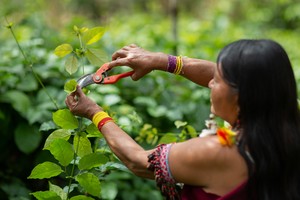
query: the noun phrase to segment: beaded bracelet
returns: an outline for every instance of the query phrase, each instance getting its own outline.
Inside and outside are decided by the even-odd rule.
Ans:
[[[177,58],[177,62],[175,72],[173,72],[177,75],[181,73],[183,66],[182,57],[181,56],[177,56],[179,57],[175,57]]]
[[[100,131],[102,127],[108,122],[113,121],[113,120],[106,112],[102,111],[99,112],[94,115],[92,120],[94,124],[98,127],[98,128]]]
[[[182,58],[183,57],[179,56],[168,55],[168,62],[167,71],[171,73],[173,73],[177,75],[181,73],[183,68],[183,63]]]
[[[171,73],[175,73],[174,72],[176,68],[177,63],[177,59],[176,56],[170,55],[168,55],[168,64],[167,71]]]

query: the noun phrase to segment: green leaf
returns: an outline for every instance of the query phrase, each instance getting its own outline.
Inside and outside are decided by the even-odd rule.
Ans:
[[[49,149],[52,155],[59,161],[62,166],[66,166],[73,160],[74,154],[73,146],[69,143],[66,141],[62,139],[57,139],[53,140],[49,147]]]
[[[44,122],[42,123],[39,129],[39,131],[47,131],[52,130],[57,128],[53,121],[51,120],[52,121]]]
[[[48,137],[45,142],[43,150],[44,149],[48,149],[49,151],[50,144],[56,139],[63,139],[67,141],[70,138],[71,134],[68,130],[63,129],[60,129],[53,131]]]
[[[94,200],[94,198],[83,195],[79,195],[75,196],[69,199],[72,200]]]
[[[77,155],[82,158],[84,156],[92,153],[92,149],[91,144],[89,140],[84,133],[80,133],[75,136],[74,137],[73,145]]]
[[[89,30],[87,27],[83,27],[79,29],[79,31],[81,34]]]
[[[78,121],[76,117],[69,111],[71,110],[65,109],[61,109],[53,113],[53,120],[55,123],[56,124],[64,129],[74,129],[78,128]]]
[[[86,54],[85,54],[89,62],[93,65],[99,66],[106,62],[107,62],[108,59],[106,55],[102,50],[98,49],[89,49],[91,48],[87,49]]]
[[[41,141],[42,137],[36,126],[29,126],[29,125],[24,123],[20,123],[17,127],[14,133],[15,135],[15,141],[18,147],[23,153],[28,154],[32,153],[39,145]]]
[[[64,190],[60,187],[51,183],[50,181],[49,183],[49,190],[55,192],[62,200],[66,200],[67,198],[67,193],[63,191]]]
[[[95,167],[102,166],[100,165],[104,164],[109,161],[107,157],[105,155],[98,153],[93,153],[86,155],[80,159],[78,167],[81,170],[88,170]]]
[[[40,164],[35,167],[32,171],[28,179],[39,179],[50,178],[58,175],[63,172],[63,171],[60,166],[54,163],[46,161],[46,162]]]
[[[87,137],[98,137],[102,138],[103,136],[100,132],[98,128],[92,123],[91,124],[87,126],[86,131],[88,133]]]
[[[111,170],[115,170],[129,172],[128,168],[123,164],[114,162],[108,162],[102,166],[100,167],[105,171]]]
[[[69,81],[65,83],[64,87],[64,91],[69,94],[76,91],[77,83],[78,82],[74,79],[73,79],[69,80]]]
[[[89,45],[94,43],[100,40],[104,34],[105,32],[105,28],[103,27],[95,27],[91,29],[90,29],[85,32],[84,31],[83,40],[87,46],[88,45]]]
[[[101,185],[101,197],[104,199],[115,199],[117,195],[118,191],[117,184],[113,182],[103,182]]]
[[[71,53],[73,50],[72,46],[69,44],[64,44],[57,46],[54,51],[54,54],[59,57],[63,57]]]
[[[12,104],[13,108],[17,111],[24,117],[26,118],[27,116],[27,110],[28,112],[30,105],[31,107],[31,102],[28,96],[24,93],[16,90],[11,90],[13,91],[8,91],[4,93],[4,94],[0,96],[0,101],[2,102],[6,102]]]
[[[90,173],[82,173],[84,174],[77,175],[75,178],[79,183],[87,192],[88,193],[94,196],[99,197],[100,197],[101,191],[101,185],[99,180],[94,174]]]
[[[181,127],[183,127],[187,125],[189,123],[181,121],[177,120],[178,121],[174,121],[176,122],[174,123],[177,129]]]
[[[163,144],[172,143],[177,141],[177,136],[171,133],[168,133],[166,134],[160,138],[159,143],[159,144]]]
[[[61,199],[55,192],[51,191],[37,191],[39,192],[29,193],[32,195],[38,200],[61,200]]]
[[[185,129],[185,130],[192,138],[197,137],[198,134],[194,127],[193,127],[189,125],[187,125]]]
[[[71,55],[73,56],[68,57],[65,62],[65,68],[67,72],[71,75],[75,73],[78,69],[78,60],[76,56],[75,55]]]
[[[160,105],[160,106],[153,107],[149,107],[147,110],[151,116],[156,117],[161,117],[166,115],[167,111],[168,110],[166,106],[164,106]]]

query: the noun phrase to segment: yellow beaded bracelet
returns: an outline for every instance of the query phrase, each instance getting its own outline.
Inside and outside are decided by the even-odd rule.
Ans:
[[[94,124],[98,127],[99,122],[106,118],[111,118],[107,113],[103,111],[101,111],[97,112],[93,117],[92,120]]]
[[[177,56],[176,59],[176,68],[174,72],[174,74],[178,75],[179,74],[181,73],[183,66],[182,56]]]

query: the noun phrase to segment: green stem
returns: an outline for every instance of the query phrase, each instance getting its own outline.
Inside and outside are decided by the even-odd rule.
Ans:
[[[10,31],[13,36],[14,40],[15,40],[18,47],[20,51],[24,58],[26,66],[27,65],[28,65],[36,79],[39,83],[45,92],[46,94],[50,99],[54,105],[57,110],[59,109],[57,104],[56,103],[56,102],[48,92],[45,87],[43,83],[35,71],[33,67],[33,63],[29,61],[18,40],[12,28],[12,24],[11,26],[6,19],[7,25],[7,27]]]
[[[80,33],[76,34],[78,35],[79,43],[80,43],[80,47],[83,51],[85,48],[82,41],[81,34]],[[85,74],[84,66],[83,57],[84,56],[80,55],[80,61],[82,65],[83,74]]]
[[[69,199],[70,190],[73,178],[74,178],[75,164],[76,159],[78,150],[79,149],[80,139],[80,135],[77,143],[77,147],[74,154],[73,159],[74,162],[73,163],[70,176],[69,184],[67,194],[67,199]],[[82,118],[79,118],[79,125],[78,130],[80,131],[82,128]],[[78,133],[79,132],[75,133],[78,134]]]

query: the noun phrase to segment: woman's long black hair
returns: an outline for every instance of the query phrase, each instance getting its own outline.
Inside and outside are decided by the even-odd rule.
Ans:
[[[238,98],[240,112],[239,117],[240,129],[241,135],[238,147],[242,156],[246,159],[249,171],[249,181],[248,183],[249,199],[270,200],[300,200],[300,119],[298,103],[296,82],[290,61],[286,52],[279,44],[271,40],[240,40],[226,46],[219,55],[217,62],[221,69],[224,78],[230,86],[238,90]]]

